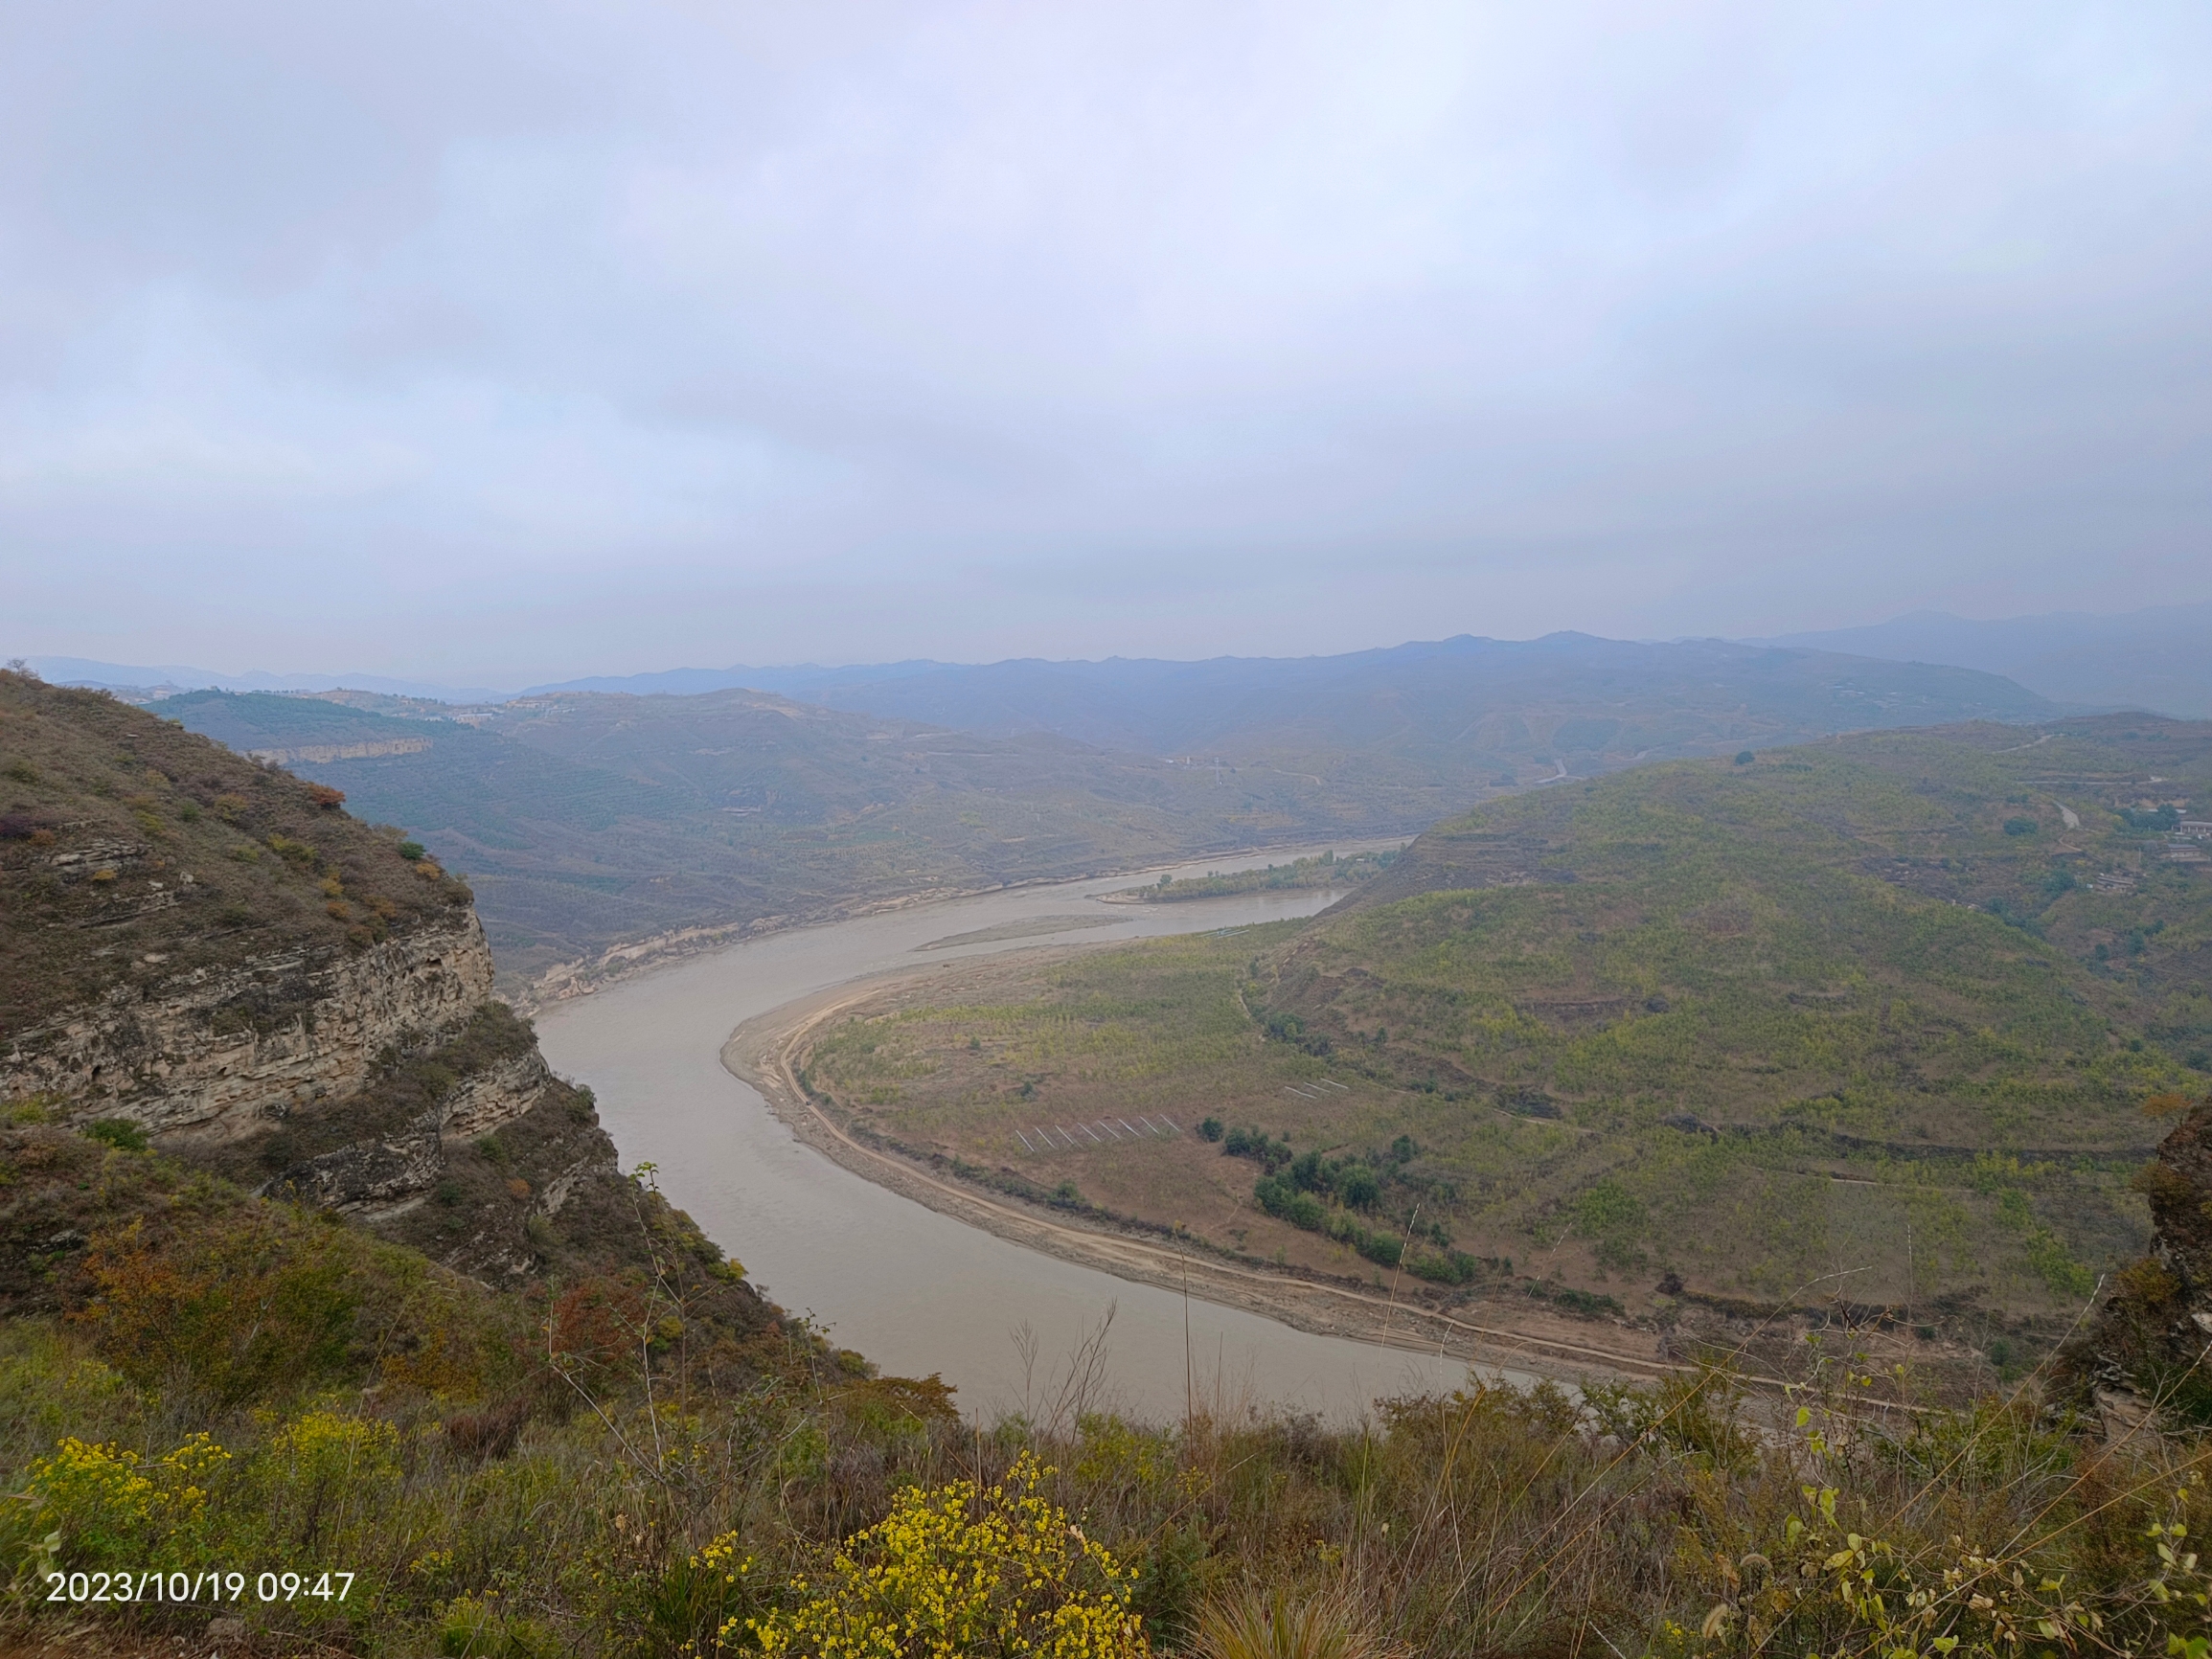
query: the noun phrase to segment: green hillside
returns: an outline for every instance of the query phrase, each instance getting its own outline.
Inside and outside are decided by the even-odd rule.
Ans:
[[[2082,1296],[2087,1274],[2140,1245],[2143,1213],[2124,1183],[2156,1136],[2136,1109],[2146,1095],[2212,1071],[2212,889],[2199,864],[2168,861],[2154,808],[2212,794],[2212,729],[2116,720],[2080,723],[2039,742],[2004,727],[1867,737],[1736,763],[1670,766],[1498,805],[1428,832],[1399,866],[1266,966],[1261,1001],[1367,1075],[1494,1111],[1446,1161],[1468,1215],[1540,1233],[1549,1216],[1584,1236],[1595,1266],[1644,1261],[1717,1289],[1776,1296],[1824,1274],[1855,1270],[1850,1295],[1892,1303],[1976,1286],[2021,1306]]]
[[[825,1088],[904,1141],[942,1144],[1143,1218],[1201,1223],[1221,1247],[1359,1273],[1363,1233],[1402,1238],[1421,1206],[1415,1255],[1440,1282],[1469,1281],[1458,1258],[1516,1261],[1515,1277],[1650,1308],[1654,1291],[1759,1301],[1836,1297],[1929,1320],[1973,1307],[2037,1317],[2081,1304],[2100,1272],[2142,1248],[2147,1217],[2129,1182],[2158,1134],[2138,1108],[2158,1090],[2202,1090],[2212,1070],[2212,870],[2167,833],[2190,801],[2212,799],[2212,728],[2134,718],[1859,736],[1742,761],[1670,763],[1502,800],[1425,832],[1390,870],[1303,928],[1120,948],[882,1013],[825,1038],[815,1073]],[[1134,1148],[1026,1158],[1014,1127],[1074,1121],[1115,1104],[1266,1134],[1223,1141],[1238,1157]]]

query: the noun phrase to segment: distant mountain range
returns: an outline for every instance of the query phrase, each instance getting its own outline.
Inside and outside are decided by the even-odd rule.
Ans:
[[[2149,608],[2124,614],[2057,613],[1985,622],[1927,610],[1868,626],[1782,636],[1751,644],[1807,648],[1893,660],[1950,664],[2003,675],[2057,702],[2096,708],[2147,710],[2183,717],[2212,717],[2212,654],[2204,647],[2212,628],[2212,602]]]
[[[1047,730],[1111,746],[1163,753],[1222,740],[1222,716],[1247,696],[1305,698],[1381,686],[1394,675],[1426,676],[1438,659],[1452,659],[1481,675],[1602,652],[1616,666],[1664,646],[1562,633],[1529,642],[1459,637],[1327,657],[1058,662],[1028,658],[976,666],[918,659],[878,665],[688,668],[629,675],[588,676],[513,690],[452,686],[369,674],[231,674],[182,665],[135,666],[59,656],[31,658],[30,667],[51,682],[99,686],[138,694],[203,689],[314,693],[341,688],[449,704],[486,704],[563,692],[687,696],[741,687],[811,703],[979,731]],[[1792,649],[1970,670],[2003,677],[2069,713],[2136,708],[2184,717],[2212,716],[2212,658],[2199,645],[2212,627],[2212,602],[2110,614],[2059,613],[1981,622],[1927,610],[1871,625],[1729,642],[1742,648]]]
[[[501,700],[514,693],[479,687],[457,687],[361,673],[327,674],[279,674],[258,670],[236,675],[184,665],[125,665],[67,656],[29,657],[28,666],[49,684],[88,686],[118,691],[178,692],[213,689],[229,692],[311,693],[349,688],[392,695],[463,704]]]
[[[698,670],[574,682],[539,691],[691,694],[739,684],[827,707],[997,736],[1042,731],[1100,747],[1168,756],[1218,754],[1249,760],[1289,749],[1346,749],[1436,762],[1466,747],[1604,758],[1607,763],[1707,747],[1718,736],[1701,718],[1731,709],[1819,732],[1972,718],[2038,719],[2060,712],[2052,703],[1991,674],[1918,664],[1905,669],[1832,652],[1703,641],[1647,645],[1561,632],[1522,643],[1466,636],[1328,657],[1058,662],[1031,659],[972,666],[916,661],[866,668]],[[1544,709],[1577,714],[1565,726],[1491,729]]]

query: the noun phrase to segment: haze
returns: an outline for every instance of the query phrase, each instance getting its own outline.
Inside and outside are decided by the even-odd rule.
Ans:
[[[339,667],[498,685],[701,663],[1340,650],[1446,633],[1769,634],[1867,623],[1925,605],[1983,617],[2210,598],[2212,20],[2201,6],[824,6],[25,5],[0,9],[0,602],[9,650],[285,670]]]

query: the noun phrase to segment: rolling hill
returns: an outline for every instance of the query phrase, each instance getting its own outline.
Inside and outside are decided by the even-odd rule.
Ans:
[[[343,790],[361,813],[399,825],[470,876],[504,971],[525,975],[673,930],[820,919],[917,895],[1140,867],[1187,852],[1413,828],[1428,815],[1428,789],[1376,790],[1364,798],[1266,772],[1234,777],[1095,749],[1041,735],[994,739],[803,705],[760,693],[726,692],[683,698],[579,694],[527,699],[456,719],[396,718],[319,698],[198,693],[153,704],[156,713]]]
[[[1894,660],[1952,664],[2008,677],[2044,696],[2078,705],[2142,709],[2187,718],[2212,717],[2212,672],[2201,646],[2212,619],[2212,602],[2159,606],[2120,614],[2062,613],[1991,620],[1972,620],[1938,612],[1918,612],[1881,624],[1745,643],[1842,652]]]
[[[2102,1271],[2140,1251],[2148,1221],[2129,1180],[2159,1135],[2142,1102],[2212,1079],[2212,864],[2174,832],[2183,810],[2212,797],[2212,727],[2135,717],[1864,735],[1730,761],[1671,762],[1496,801],[1429,830],[1385,873],[1310,923],[1000,966],[829,1033],[810,1064],[818,1086],[886,1137],[1017,1174],[1042,1192],[1063,1179],[1114,1213],[1193,1227],[1223,1249],[1342,1273],[1378,1239],[1440,1282],[1478,1287],[1511,1260],[1516,1292],[1606,1299],[1648,1312],[1687,1296],[1747,1304],[1838,1298],[1932,1323],[1967,1310],[2034,1323],[2081,1305]],[[1186,1140],[1098,1148],[1022,1139],[1043,1126],[1142,1112],[1220,1121],[1235,1157]]]

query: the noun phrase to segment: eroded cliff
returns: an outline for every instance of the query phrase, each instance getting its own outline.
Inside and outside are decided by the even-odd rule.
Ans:
[[[529,1025],[492,997],[493,963],[467,888],[399,834],[353,820],[338,796],[107,698],[0,672],[0,1102],[10,1119],[143,1131],[160,1150],[262,1192],[342,1215],[490,1284],[600,1270],[634,1253],[639,1191],[620,1173],[589,1095],[550,1074]]]

